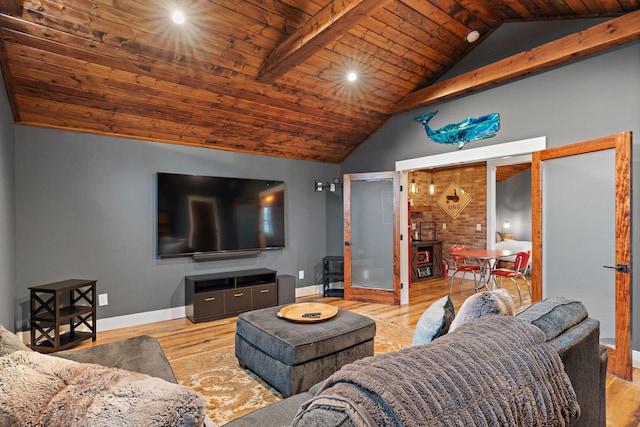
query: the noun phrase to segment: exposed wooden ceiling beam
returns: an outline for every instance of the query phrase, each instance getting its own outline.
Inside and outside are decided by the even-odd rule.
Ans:
[[[258,80],[265,83],[270,83],[301,63],[331,42],[335,40],[359,22],[371,15],[374,11],[390,1],[370,0],[345,1],[333,0],[313,17],[306,22],[294,33],[272,51],[268,56],[258,76]]]
[[[507,58],[411,93],[401,100],[396,106],[394,113],[407,112],[421,107],[468,94],[509,82],[528,75],[539,72],[623,45],[640,39],[640,11],[635,11],[576,33]]]
[[[0,0],[0,13],[3,13],[16,16],[21,16],[21,5],[19,0]]]

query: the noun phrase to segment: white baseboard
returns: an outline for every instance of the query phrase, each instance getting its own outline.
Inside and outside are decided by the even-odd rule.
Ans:
[[[163,321],[186,317],[186,311],[184,306],[133,314],[100,319],[97,320],[97,331],[99,332],[122,328]]]
[[[295,293],[296,298],[301,297],[303,297],[311,295],[323,294],[324,290],[323,287],[325,286],[321,284],[319,285],[314,285],[303,287],[296,288]]]
[[[101,318],[96,320],[97,332],[107,331],[127,327],[137,326],[150,323],[186,317],[185,306],[133,314],[106,318]],[[21,340],[27,345],[30,343],[30,331],[22,331],[17,333]],[[89,331],[83,324],[78,330],[82,330]]]
[[[632,366],[635,368],[640,368],[640,351],[633,350],[632,353]]]

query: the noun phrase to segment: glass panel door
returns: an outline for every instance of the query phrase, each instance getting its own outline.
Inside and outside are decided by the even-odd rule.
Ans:
[[[600,338],[609,355],[607,371],[627,380],[632,379],[631,348],[631,287],[633,270],[631,264],[631,132],[624,132],[615,135],[548,149],[533,153],[532,172],[533,249],[532,279],[532,301],[554,296],[561,296],[582,301],[588,309],[590,316],[600,321]]]
[[[380,172],[376,173],[350,174],[344,175],[344,232],[345,244],[344,255],[345,259],[344,270],[345,299],[392,304],[400,304],[399,225],[398,209],[399,199],[399,174],[395,172]]]
[[[351,286],[355,288],[364,288],[393,290],[393,252],[389,249],[393,247],[393,202],[392,191],[393,180],[381,180],[379,181],[352,181],[351,194],[351,213],[352,217],[351,236]]]
[[[542,293],[544,298],[558,296],[569,297],[583,302],[587,308],[590,316],[600,321],[600,336],[602,342],[611,345],[615,344],[615,272],[602,266],[615,264],[615,149],[544,161],[542,166],[544,203],[543,218],[543,239],[544,243]]]

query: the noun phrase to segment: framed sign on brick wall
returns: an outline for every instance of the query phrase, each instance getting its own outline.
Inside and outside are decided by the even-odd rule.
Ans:
[[[454,219],[465,209],[472,199],[470,195],[464,191],[461,187],[454,183],[451,183],[440,196],[437,201],[437,204]]]

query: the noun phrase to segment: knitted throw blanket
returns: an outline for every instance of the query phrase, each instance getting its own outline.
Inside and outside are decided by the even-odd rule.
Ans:
[[[579,417],[580,411],[574,391],[559,356],[546,342],[540,330],[515,318],[490,315],[462,326],[454,332],[439,338],[429,344],[359,360],[344,367],[325,381],[316,399],[307,403],[293,425],[313,425],[314,411],[320,416],[330,408],[332,396],[349,399],[354,408],[363,408],[378,426],[568,426]],[[346,425],[371,425],[365,417],[351,418]],[[348,414],[343,405],[336,405],[335,410]]]
[[[80,363],[34,352],[21,350],[0,358],[0,426],[40,426],[44,427],[93,426],[108,426],[112,427],[139,426],[151,427],[170,426],[193,427],[202,426],[204,422],[204,402],[198,393],[188,388],[146,375],[124,370],[91,364]]]

